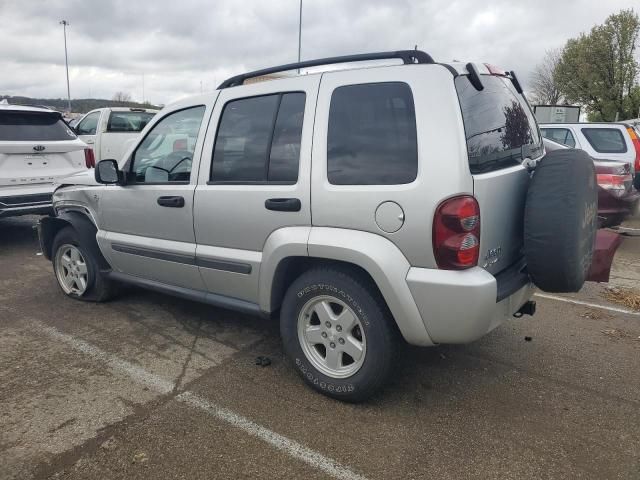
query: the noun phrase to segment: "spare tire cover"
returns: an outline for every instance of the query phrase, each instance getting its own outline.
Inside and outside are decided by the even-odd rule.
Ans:
[[[548,152],[536,166],[527,192],[524,223],[524,249],[529,273],[536,286],[547,292],[575,292],[581,289],[588,274],[592,259],[597,227],[597,191],[595,169],[591,158],[585,151],[573,149],[564,149]]]

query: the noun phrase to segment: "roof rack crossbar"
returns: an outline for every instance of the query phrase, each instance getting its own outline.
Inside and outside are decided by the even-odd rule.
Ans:
[[[424,51],[416,50],[403,50],[399,51],[381,52],[332,57],[293,63],[253,71],[231,77],[220,84],[218,88],[222,89],[242,85],[246,79],[297,69],[327,65],[365,61],[370,61],[392,59],[401,59],[404,64],[418,63],[419,64],[431,64],[435,63],[432,57]]]

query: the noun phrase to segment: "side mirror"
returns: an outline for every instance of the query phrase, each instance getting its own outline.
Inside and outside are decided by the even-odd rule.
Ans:
[[[95,169],[95,178],[98,183],[105,184],[123,184],[124,175],[118,168],[117,161],[112,159],[107,159],[99,161]]]

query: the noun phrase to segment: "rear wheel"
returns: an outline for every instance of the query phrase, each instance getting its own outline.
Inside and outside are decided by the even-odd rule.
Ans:
[[[321,393],[341,400],[354,402],[366,400],[384,385],[392,369],[395,350],[395,332],[383,301],[367,279],[347,269],[337,268],[320,268],[308,271],[295,280],[285,295],[281,312],[281,333],[286,353],[306,383]]]
[[[79,300],[97,302],[107,301],[112,296],[114,289],[113,283],[100,271],[98,261],[90,249],[83,245],[75,229],[69,226],[60,230],[53,241],[52,247],[54,272],[60,289],[69,297]]]

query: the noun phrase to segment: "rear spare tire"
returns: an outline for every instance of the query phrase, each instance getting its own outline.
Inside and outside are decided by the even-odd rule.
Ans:
[[[586,279],[591,265],[597,227],[597,190],[594,165],[590,156],[582,150],[570,149],[550,151],[538,164],[533,174],[526,198],[524,226],[524,248],[530,276],[539,289],[549,292],[574,292],[579,291]]]

